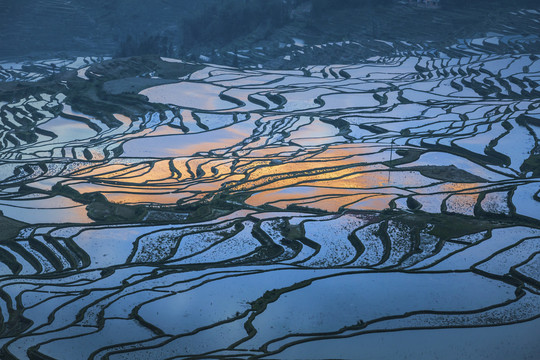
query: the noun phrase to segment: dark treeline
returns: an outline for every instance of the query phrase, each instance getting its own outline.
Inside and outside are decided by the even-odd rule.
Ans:
[[[172,43],[167,36],[159,35],[150,35],[144,34],[141,36],[136,38],[130,35],[129,35],[121,42],[118,50],[115,56],[120,57],[139,55],[155,54],[165,56],[172,56],[176,54]]]
[[[308,0],[312,3],[313,9],[312,15],[317,16],[322,16],[326,11],[349,9],[379,9],[401,1],[397,0]],[[538,0],[462,0],[440,0],[440,5],[442,9],[466,8],[473,7],[483,6],[487,5],[494,6],[538,6]],[[401,2],[407,3],[409,0],[402,0]]]
[[[274,29],[284,26],[291,20],[291,11],[300,4],[310,0],[217,0],[201,2],[200,9],[183,18],[177,25],[177,33],[170,37],[160,34],[134,36],[130,35],[121,41],[117,56],[125,56],[149,54],[172,55],[176,52],[183,52],[200,46],[211,47],[220,47],[232,41],[238,37],[256,31],[269,33]]]
[[[349,11],[353,17],[358,12],[372,12],[374,21],[386,9],[398,3],[407,3],[407,1],[391,0],[198,0],[197,3],[192,3],[190,8],[178,14],[178,23],[154,33],[144,32],[140,34],[131,33],[121,39],[115,55],[121,57],[138,55],[155,54],[165,56],[177,56],[202,51],[207,53],[223,47],[244,36],[256,33],[257,39],[266,39],[276,30],[296,20],[298,9],[302,8],[301,14],[309,19],[308,23],[314,30],[321,31],[321,25],[331,13]],[[440,0],[440,15],[444,17],[444,10],[477,7],[513,7],[537,5],[538,0]]]
[[[221,3],[215,6],[209,6],[206,10],[196,16],[187,19],[183,28],[183,47],[191,47],[202,42],[207,43],[216,43],[221,44],[226,43],[241,35],[250,33],[258,28],[270,29],[280,27],[287,23],[290,19],[289,15],[292,8],[298,2],[285,2],[280,0],[264,1],[228,0],[230,1],[221,1]]]
[[[409,0],[152,0],[0,0],[0,57],[43,54],[49,57],[51,52],[60,52],[124,56],[148,54],[179,55],[202,53],[211,54],[213,49],[233,51],[235,47],[244,48],[246,43],[271,41],[276,42],[284,41],[276,35],[284,28],[290,30],[283,32],[288,34],[304,30],[307,24],[313,37],[324,36],[333,25],[341,26],[345,33],[353,32],[363,23],[383,23],[389,17],[384,15]],[[538,8],[538,0],[441,0],[437,15],[445,18],[445,11],[459,13],[460,9],[476,8],[496,16],[499,9]],[[402,23],[409,21],[413,30],[416,24],[414,19],[396,19],[390,20]],[[396,35],[391,28],[386,34],[381,31],[377,36],[389,36]],[[463,19],[461,26],[472,28],[475,24],[464,24],[470,19]],[[479,25],[478,31],[484,31]],[[398,35],[403,32],[400,28]]]
[[[369,9],[370,8],[378,8],[390,5],[396,1],[392,0],[337,0],[311,0],[312,8],[312,15],[316,17],[320,17],[324,15],[327,11],[340,10],[355,8]]]
[[[480,7],[488,5],[493,7],[510,6],[538,6],[538,0],[480,0],[440,0],[441,9],[469,8],[472,7]]]
[[[321,20],[328,11],[337,11],[350,8],[377,8],[391,4],[394,0],[231,0],[207,0],[200,2],[199,8],[180,20],[177,25],[177,33],[170,36],[159,34],[128,35],[120,43],[116,56],[126,56],[152,54],[171,56],[178,52],[185,53],[194,48],[201,47],[221,47],[241,36],[257,31],[263,38],[274,30],[283,26],[295,20],[293,14],[298,7],[304,6],[308,11],[309,16]]]

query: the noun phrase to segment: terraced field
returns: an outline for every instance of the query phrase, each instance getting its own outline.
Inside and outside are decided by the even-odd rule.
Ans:
[[[352,65],[309,66],[296,70],[243,69],[154,57],[89,61],[48,86],[22,87],[11,92],[13,100],[0,102],[0,320],[2,358],[107,359],[203,358],[208,359],[289,358],[395,358],[403,355],[428,359],[448,352],[450,358],[532,358],[540,352],[537,336],[540,326],[540,57],[525,50],[536,45],[538,38],[495,36],[447,47],[448,51],[377,57]],[[504,55],[488,49],[503,46],[513,49]]]

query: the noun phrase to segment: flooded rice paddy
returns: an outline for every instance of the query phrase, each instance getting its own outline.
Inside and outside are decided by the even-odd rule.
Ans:
[[[540,58],[530,53],[495,54],[481,50],[481,45],[494,44],[491,38],[454,45],[452,53],[371,58],[354,65],[311,66],[296,70],[237,69],[223,66],[191,64],[163,57],[78,63],[71,77],[52,87],[17,93],[17,99],[0,103],[0,262],[0,345],[3,358],[135,359],[182,358],[357,358],[358,354],[396,358],[397,354],[419,357],[451,351],[465,358],[504,358],[537,355],[540,308]],[[534,41],[529,36],[514,43]]]

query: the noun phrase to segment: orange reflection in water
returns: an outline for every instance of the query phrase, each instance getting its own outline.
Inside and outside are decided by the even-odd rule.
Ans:
[[[392,195],[386,195],[390,192],[398,194],[405,193],[401,190],[388,188],[387,173],[379,171],[348,175],[351,172],[366,171],[366,167],[349,169],[311,176],[305,176],[276,181],[276,182],[255,188],[260,191],[251,196],[246,202],[251,205],[257,206],[268,204],[284,208],[289,205],[312,203],[313,207],[335,212],[341,207],[355,202],[368,196],[379,195],[392,198]],[[387,203],[376,203],[372,200],[371,208],[378,207],[387,208]]]
[[[284,167],[280,167],[281,172],[274,174],[275,169],[268,169],[269,176],[259,178],[253,181],[249,181],[231,188],[231,191],[259,190],[259,191],[271,189],[291,187],[298,184],[348,189],[354,189],[375,188],[388,186],[388,177],[386,172],[380,171],[368,172],[372,169],[368,166],[356,166],[343,169],[336,169],[332,167],[322,167],[314,169],[307,168],[303,173],[297,169],[302,167],[302,164],[290,163]],[[289,172],[283,171],[288,170]]]
[[[251,135],[254,125],[252,121],[246,121],[244,122],[235,124],[228,127],[200,133],[175,135],[158,136],[140,137],[129,140],[124,145],[124,152],[123,157],[154,158],[191,156],[201,151],[201,153],[223,148],[227,148],[241,142]]]
[[[293,201],[279,201],[272,204],[274,206],[279,208],[284,209],[291,205],[303,206],[332,212],[336,212],[343,206],[350,202],[350,197],[343,197],[321,196],[308,199],[301,199]]]
[[[162,186],[156,187],[140,185],[134,185],[120,184],[115,186],[113,185],[90,183],[82,182],[84,183],[69,184],[70,187],[76,190],[80,193],[84,194],[85,193],[97,192],[108,193],[118,193],[123,192],[140,194],[138,193],[150,193],[148,194],[157,193],[170,192],[178,190],[178,186]]]
[[[389,208],[389,202],[396,197],[392,195],[386,195],[374,194],[373,196],[365,197],[346,207],[349,209],[358,210],[383,210]]]
[[[440,190],[443,192],[456,192],[465,193],[478,192],[479,190],[475,188],[477,188],[483,184],[479,183],[459,183],[450,182],[442,184],[441,185]]]
[[[96,167],[92,167],[83,169],[76,172],[71,175],[73,177],[78,177],[80,176],[89,177],[101,175],[123,170],[128,168],[129,165],[120,164],[116,164],[112,165],[108,164],[110,165],[105,165]]]

